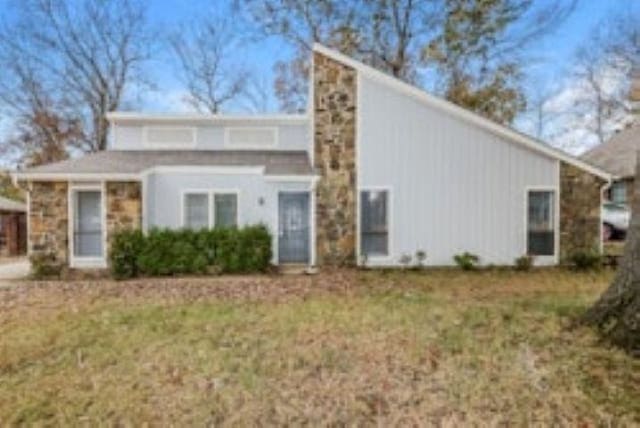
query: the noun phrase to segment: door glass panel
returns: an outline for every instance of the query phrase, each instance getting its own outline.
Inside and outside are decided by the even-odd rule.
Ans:
[[[553,256],[555,251],[555,245],[554,192],[550,191],[531,191],[528,195],[528,254],[534,256]]]
[[[75,193],[74,234],[74,255],[81,257],[103,257],[102,235],[101,202],[101,191],[79,191]]]
[[[282,193],[279,197],[279,261],[282,263],[306,263],[310,260],[309,214],[309,193]]]
[[[200,229],[209,227],[208,198],[208,194],[185,194],[185,200],[184,213],[185,217],[184,222],[184,227],[191,229]]]
[[[214,199],[215,227],[237,227],[237,194],[215,194]]]

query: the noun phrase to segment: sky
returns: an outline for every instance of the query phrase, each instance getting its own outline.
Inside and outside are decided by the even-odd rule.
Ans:
[[[533,88],[552,86],[558,82],[570,67],[569,60],[582,41],[586,38],[591,30],[609,13],[631,7],[629,2],[621,0],[579,0],[575,11],[555,32],[537,43],[531,54],[532,61],[526,67],[528,81],[525,86]],[[149,16],[151,21],[163,28],[173,28],[177,25],[188,25],[195,17],[218,13],[224,15],[230,10],[231,0],[149,0]],[[285,42],[274,37],[261,40],[247,42],[235,54],[234,60],[250,68],[254,74],[271,82],[273,78],[273,64],[278,60],[287,58],[292,52],[291,47]],[[174,110],[182,110],[188,107],[172,104],[181,97],[182,86],[169,66],[154,74],[160,94],[150,96],[145,105],[145,109],[157,111]],[[243,110],[243,105],[230,106],[230,110]],[[278,108],[274,99],[272,108]],[[537,0],[543,2],[556,0]],[[167,62],[171,62],[171,58],[166,58]],[[640,6],[639,0],[636,5]]]
[[[578,0],[577,7],[573,13],[558,29],[541,40],[537,41],[528,56],[531,60],[525,67],[526,79],[523,87],[528,88],[530,97],[542,88],[566,87],[567,72],[571,66],[571,59],[578,47],[586,39],[593,28],[609,14],[634,8],[640,11],[640,0]],[[150,80],[155,84],[152,91],[141,91],[133,104],[139,110],[150,112],[184,112],[193,110],[184,102],[185,92],[184,87],[177,75],[176,63],[167,46],[160,46],[156,59],[149,66]],[[152,25],[160,29],[160,34],[169,34],[179,28],[190,27],[197,19],[203,19],[216,14],[224,16],[230,13],[232,0],[146,0],[148,5],[148,16]],[[271,90],[273,79],[273,67],[276,61],[288,58],[292,53],[292,47],[277,36],[243,41],[240,47],[234,51],[232,61],[248,68],[254,77],[268,84]],[[0,19],[11,19],[9,4],[19,0],[0,0]],[[226,112],[246,112],[247,108],[246,102],[238,102],[226,107]],[[528,133],[526,117],[518,120],[515,126]],[[277,110],[277,100],[272,96],[269,107],[271,111]],[[0,134],[8,131],[1,126],[8,122],[0,120]],[[543,3],[568,0],[535,0]],[[238,32],[242,34],[242,23],[237,21]]]

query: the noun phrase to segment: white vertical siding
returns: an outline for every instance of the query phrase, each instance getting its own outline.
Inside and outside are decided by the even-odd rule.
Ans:
[[[476,126],[420,102],[361,74],[359,79],[358,184],[361,189],[369,187],[390,187],[392,194],[390,236],[392,253],[388,258],[371,261],[382,264],[396,264],[403,253],[414,254],[417,249],[426,250],[430,265],[450,265],[454,254],[469,251],[481,256],[483,263],[510,264],[525,252],[525,197],[527,188],[539,186],[558,188],[558,161],[508,141]]]
[[[307,151],[311,149],[310,127],[308,123],[298,123],[280,124],[262,121],[247,121],[239,123],[214,125],[190,125],[184,122],[167,123],[159,126],[186,128],[196,128],[196,147],[189,146],[184,149],[197,150],[232,150],[237,148],[225,146],[225,127],[238,127],[242,128],[259,127],[276,128],[278,137],[277,146],[264,148],[268,150],[300,150]],[[144,125],[125,125],[119,124],[112,127],[112,150],[138,150],[153,149],[153,147],[146,146],[144,141]],[[244,149],[240,147],[236,149]]]
[[[266,181],[262,175],[241,174],[185,173],[173,173],[153,173],[149,175],[146,188],[147,208],[146,220],[149,227],[170,228],[174,229],[182,227],[182,196],[184,191],[192,191],[231,190],[238,191],[238,216],[240,225],[265,224],[273,235],[273,261],[277,262],[277,246],[278,192],[283,191],[309,191],[311,183],[282,183]]]

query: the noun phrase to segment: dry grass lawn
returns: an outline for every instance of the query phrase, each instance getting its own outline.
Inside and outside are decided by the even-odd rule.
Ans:
[[[463,273],[452,269],[423,272],[339,272],[308,277],[253,277],[191,278],[124,282],[30,283],[0,291],[0,425],[257,425],[433,425],[627,425],[640,424],[640,362],[600,343],[589,329],[567,329],[571,317],[580,313],[604,289],[611,277],[611,272],[583,274],[552,270],[523,273],[496,271]]]

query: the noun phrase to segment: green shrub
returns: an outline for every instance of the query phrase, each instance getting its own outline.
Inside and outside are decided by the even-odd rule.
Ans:
[[[603,258],[601,254],[597,251],[593,250],[579,250],[572,253],[568,256],[566,261],[570,267],[580,271],[600,269],[603,264]]]
[[[119,279],[135,277],[140,275],[149,276],[157,276],[210,273],[240,273],[263,272],[267,270],[272,257],[271,246],[271,236],[266,227],[259,225],[242,228],[189,230],[152,229],[146,236],[139,231],[125,231],[117,233],[114,239],[110,257],[113,276]]]
[[[515,269],[519,271],[530,271],[533,266],[534,262],[534,256],[524,255],[523,256],[516,258],[515,261],[514,266],[515,264]]]
[[[124,230],[114,235],[111,246],[110,259],[110,263],[112,274],[116,279],[124,279],[136,277],[138,274],[137,258],[142,249],[143,243],[143,235],[141,231],[137,230]]]
[[[476,255],[469,252],[463,252],[465,253],[455,255],[453,258],[455,262],[458,267],[464,270],[472,270],[476,269],[480,261],[480,257]]]

